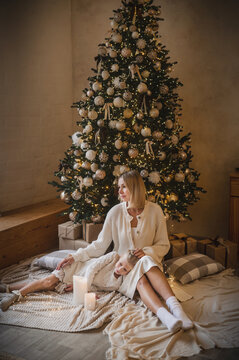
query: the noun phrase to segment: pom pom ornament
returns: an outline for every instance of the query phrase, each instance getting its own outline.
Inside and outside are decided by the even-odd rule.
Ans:
[[[153,60],[157,58],[157,52],[153,50],[149,51],[147,55],[149,59]]]
[[[93,185],[93,179],[90,177],[87,177],[83,178],[83,185],[87,187],[89,187]]]
[[[147,70],[145,70],[142,72],[142,76],[145,78],[148,78],[150,74],[151,73]]]
[[[72,195],[71,195],[74,200],[79,200],[81,198],[81,194],[78,189],[77,189],[73,191]]]
[[[140,171],[140,175],[144,178],[148,177],[148,171],[144,169]]]
[[[112,129],[116,128],[116,125],[117,121],[115,120],[111,120],[109,123],[109,127]]]
[[[101,83],[97,81],[93,83],[92,87],[94,91],[98,91],[102,90],[102,83]]]
[[[138,85],[137,90],[140,92],[138,93],[143,93],[147,92],[148,89],[146,84],[142,82]]]
[[[121,89],[125,89],[126,87],[126,83],[123,81],[119,83],[119,88]]]
[[[142,136],[146,137],[151,136],[151,129],[147,127],[146,127],[142,129],[141,132]]]
[[[116,122],[116,126],[117,130],[121,131],[125,130],[126,126],[125,122],[121,120]]]
[[[82,100],[85,101],[87,100],[87,95],[83,92],[82,96],[81,97]]]
[[[91,120],[96,120],[98,117],[98,115],[96,111],[94,110],[90,110],[88,113],[88,118]]]
[[[135,30],[132,34],[132,38],[134,39],[138,39],[139,37],[139,33],[136,31]]]
[[[118,25],[116,21],[115,20],[111,20],[110,24],[111,28],[115,30],[116,29],[118,28]]]
[[[169,89],[167,85],[163,85],[161,86],[160,87],[160,94],[165,95],[168,93]]]
[[[105,102],[103,97],[102,96],[98,96],[96,97],[95,97],[94,101],[95,105],[99,106],[103,106]]]
[[[93,150],[89,150],[85,153],[87,154],[85,155],[88,160],[93,161],[95,159],[97,152]]]
[[[109,157],[109,155],[103,151],[102,151],[99,156],[99,160],[104,163],[105,162],[107,162]]]
[[[114,64],[111,66],[111,70],[114,72],[118,72],[119,68],[119,65],[118,64]]]
[[[130,158],[136,158],[138,155],[138,150],[133,148],[132,148],[128,150],[128,154]]]
[[[91,167],[91,171],[96,172],[96,171],[98,168],[98,164],[96,163],[92,163],[90,169]]]
[[[103,79],[103,80],[107,80],[110,76],[109,72],[105,70],[103,71],[102,71],[101,75]]]
[[[96,174],[96,179],[97,179],[101,180],[105,178],[106,174],[107,173],[103,170],[99,169],[97,171],[96,169],[95,176]]]
[[[121,55],[125,58],[129,58],[130,57],[132,52],[131,53],[131,49],[127,48],[123,48],[121,51]]]
[[[176,135],[172,135],[171,140],[174,145],[177,145],[179,140],[177,136]]]
[[[125,106],[124,105],[124,100],[120,97],[116,97],[113,101],[113,105],[118,108]]]
[[[162,140],[163,138],[163,133],[159,131],[154,131],[152,135],[154,139],[158,140]]]
[[[114,88],[113,87],[109,87],[108,89],[107,87],[106,93],[107,91],[107,95],[112,96],[114,93]]]
[[[123,99],[126,101],[130,101],[132,98],[132,93],[129,91],[127,91],[123,93]]]
[[[146,45],[146,41],[144,39],[141,39],[137,40],[136,44],[139,49],[144,49]]]
[[[150,111],[150,116],[153,118],[157,118],[159,115],[159,110],[156,108],[152,108]]]
[[[149,177],[148,178],[150,182],[154,184],[158,184],[160,181],[160,176],[159,172],[155,171],[149,173]]]
[[[137,55],[136,57],[136,61],[139,65],[140,64],[144,61],[144,59],[142,55]]]
[[[133,115],[133,111],[131,109],[127,108],[128,109],[125,109],[123,114],[124,118],[127,118],[128,119],[132,117]]]

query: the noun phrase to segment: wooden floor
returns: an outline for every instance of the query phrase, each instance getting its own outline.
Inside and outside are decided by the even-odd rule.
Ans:
[[[104,360],[106,350],[110,347],[107,335],[104,335],[101,330],[90,331],[78,333],[65,333],[59,332],[25,328],[21,327],[5,325],[0,325],[0,359],[7,359],[3,355],[1,358],[1,353],[8,353],[25,360]],[[213,349],[201,352],[200,354],[187,358],[187,360],[239,360],[239,348],[234,349]]]

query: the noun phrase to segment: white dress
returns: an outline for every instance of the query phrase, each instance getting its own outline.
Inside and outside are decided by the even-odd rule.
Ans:
[[[131,271],[124,279],[119,291],[128,297],[133,298],[138,281],[151,267],[156,266],[162,268],[161,262],[163,258],[169,250],[170,246],[167,233],[166,221],[160,206],[154,203],[146,201],[143,212],[137,216],[137,227],[134,231],[135,238],[133,240],[132,233],[131,222],[133,218],[127,211],[126,202],[123,202],[115,206],[109,211],[105,220],[104,225],[96,241],[93,241],[90,245],[83,249],[78,249],[76,253],[72,254],[76,262],[79,261],[83,262],[95,257],[99,257],[105,254],[107,249],[113,240],[114,246],[113,250],[122,255],[130,249],[142,248],[146,255],[139,260]]]

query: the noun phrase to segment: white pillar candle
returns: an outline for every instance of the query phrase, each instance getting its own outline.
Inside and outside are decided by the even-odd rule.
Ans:
[[[84,299],[84,305],[87,310],[95,310],[96,302],[96,294],[94,293],[86,293]]]
[[[88,290],[87,285],[87,278],[82,277],[77,275],[73,275],[73,304],[76,305],[84,304],[84,297]]]

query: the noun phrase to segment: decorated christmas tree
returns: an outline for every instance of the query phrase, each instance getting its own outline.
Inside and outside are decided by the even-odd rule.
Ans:
[[[117,189],[117,176],[130,169],[138,169],[146,185],[148,200],[160,204],[167,218],[182,221],[189,218],[188,207],[198,200],[200,192],[205,191],[196,185],[200,174],[190,166],[192,157],[190,133],[182,136],[182,127],[180,120],[182,114],[181,100],[176,90],[182,85],[178,78],[172,78],[171,73],[176,62],[171,62],[166,47],[162,44],[159,33],[160,7],[154,6],[152,0],[123,0],[120,8],[115,10],[110,22],[110,29],[106,38],[98,47],[98,54],[95,58],[96,65],[92,75],[88,78],[89,86],[84,89],[80,100],[72,105],[79,111],[78,131],[72,135],[72,144],[65,154],[65,158],[60,161],[59,170],[54,173],[61,180],[50,182],[61,191],[60,198],[69,205],[69,218],[75,222],[87,221],[101,222],[111,207],[118,202]]]

